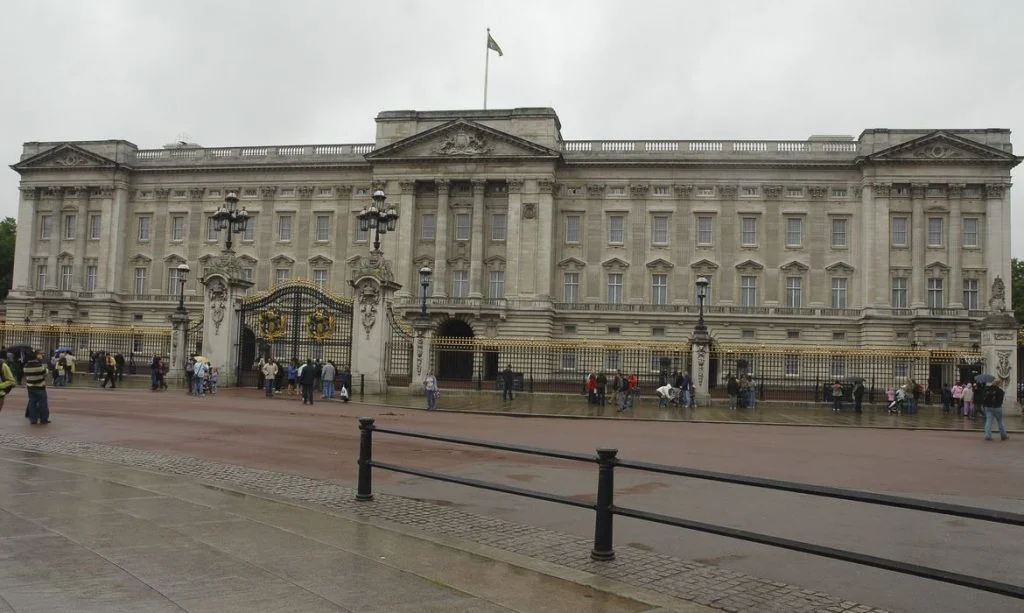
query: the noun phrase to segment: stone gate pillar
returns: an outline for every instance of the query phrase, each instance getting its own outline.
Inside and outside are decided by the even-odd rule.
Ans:
[[[200,280],[204,287],[203,353],[210,361],[212,367],[218,368],[220,373],[219,386],[234,386],[237,380],[239,333],[240,322],[238,312],[238,303],[248,288],[254,285],[242,277],[242,266],[234,252],[225,252],[213,259],[206,276]]]
[[[391,268],[380,252],[372,251],[367,259],[360,258],[350,283],[354,290],[351,359],[351,370],[353,378],[353,388],[357,390],[361,380],[365,383],[365,392],[371,394],[383,393],[387,390],[386,345],[391,336],[391,323],[387,313],[395,292],[401,286],[394,282]]]
[[[993,283],[989,302],[990,312],[982,324],[983,331],[981,347],[985,362],[985,372],[1004,380],[1003,387],[1005,393],[1003,407],[1005,415],[1019,414],[1021,408],[1017,401],[1018,375],[1016,371],[1017,333],[1017,324],[1013,313],[1006,309],[1006,291],[1004,282],[998,275]]]
[[[695,335],[691,343],[691,364],[692,370],[691,375],[696,404],[700,406],[710,406],[709,382],[710,376],[710,357],[711,338],[705,336]]]
[[[415,331],[415,336],[413,348],[413,354],[412,377],[410,383],[410,392],[419,393],[423,391],[423,382],[425,378],[432,370],[431,359],[432,351],[433,323],[427,318],[418,318],[412,324]]]
[[[186,336],[189,323],[189,317],[187,313],[176,312],[169,316],[172,325],[171,344],[167,377],[169,385],[173,384],[181,386],[184,376],[184,365],[186,361]]]

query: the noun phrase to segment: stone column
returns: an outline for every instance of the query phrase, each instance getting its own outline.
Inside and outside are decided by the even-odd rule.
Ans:
[[[1021,414],[1021,407],[1017,400],[1017,387],[1018,375],[1016,371],[1017,356],[1017,327],[1012,311],[1006,310],[1008,306],[1005,285],[998,276],[992,286],[990,305],[990,313],[982,323],[982,350],[985,361],[985,372],[994,375],[1003,381],[1002,386],[1005,392],[1003,408],[1004,416]]]
[[[17,230],[12,286],[16,290],[29,290],[32,286],[32,260],[33,244],[37,237],[38,231],[35,223],[36,219],[37,187],[20,187],[21,192],[17,220]]]
[[[962,232],[961,205],[962,189],[966,186],[963,184],[949,184],[947,190],[949,202],[949,224],[948,249],[950,270],[950,288],[951,294],[949,304],[949,308],[964,308],[963,299],[962,258],[961,252]]]
[[[105,188],[99,189],[99,196],[104,199],[102,215],[105,221],[102,236],[103,243],[106,248],[100,251],[100,269],[104,274],[99,283],[108,293],[120,293],[123,288],[123,272],[125,256],[125,246],[131,237],[137,236],[138,228],[132,225],[128,210],[129,194],[127,182],[117,181],[112,190]]]
[[[474,179],[472,183],[473,197],[471,247],[470,256],[470,281],[469,298],[482,298],[483,294],[482,267],[483,269],[484,199],[486,180]]]
[[[925,185],[915,184],[911,186],[912,206],[913,210],[911,219],[912,239],[912,256],[911,267],[912,271],[911,286],[911,299],[910,304],[911,308],[923,308],[926,304],[924,298],[924,276],[926,236],[926,220],[924,214],[924,201]]]
[[[554,181],[549,178],[537,180],[539,199],[537,215],[539,231],[538,248],[536,255],[536,293],[538,298],[542,300],[551,300],[552,294],[552,279],[554,244],[554,203],[553,199]],[[629,239],[636,240],[637,236]]]
[[[859,243],[860,279],[861,285],[859,294],[862,298],[864,308],[870,308],[876,306],[874,302],[876,294],[873,286],[879,283],[879,277],[887,279],[888,275],[881,276],[876,273],[878,267],[876,261],[877,256],[873,244],[876,239],[876,221],[874,197],[871,189],[861,189],[861,199]]]
[[[200,280],[204,287],[203,353],[209,358],[211,365],[220,369],[220,386],[234,386],[237,379],[237,344],[240,337],[240,321],[237,304],[244,295],[246,289],[254,285],[242,277],[240,260],[233,253],[224,252],[211,260],[208,274]]]
[[[416,284],[412,274],[412,257],[416,219],[415,197],[416,181],[399,181],[401,193],[398,211],[400,216],[397,222],[397,244],[396,279],[403,287],[397,291],[397,297],[407,299],[414,296]]]
[[[870,284],[872,292],[871,296],[875,307],[884,309],[891,307],[891,278],[890,271],[891,233],[889,204],[890,184],[876,183],[869,187],[873,203],[873,216],[869,238],[872,242],[872,248],[866,257],[876,258],[876,266],[874,270],[875,279],[866,281]]]
[[[433,323],[427,318],[418,317],[412,324],[416,335],[413,351],[414,357],[411,382],[409,388],[412,393],[423,393],[423,380],[432,370],[431,360],[432,350]]]
[[[90,229],[88,207],[90,188],[84,187],[76,187],[76,195],[78,203],[74,254],[72,287],[76,292],[85,290],[84,267],[84,261],[86,250],[86,243]]]
[[[51,210],[52,222],[49,253],[47,260],[47,278],[46,287],[41,289],[55,289],[59,288],[60,279],[58,259],[58,254],[62,252],[61,243],[63,239],[63,214],[62,210],[63,198],[70,193],[70,188],[55,187],[50,189],[50,194],[54,197]]]
[[[985,246],[985,263],[989,281],[1003,275],[1003,271],[1009,266],[1010,258],[1009,245],[1006,241],[1005,226],[1009,226],[1009,216],[1003,217],[1004,210],[1003,198],[1005,190],[1005,185],[999,183],[985,184],[985,209],[986,213]],[[1006,278],[1012,278],[1009,274]],[[1007,300],[1007,306],[1011,301]]]
[[[439,179],[434,181],[438,189],[435,237],[435,250],[433,278],[434,282],[433,297],[446,297],[451,281],[447,276],[447,261],[449,234],[447,227],[447,221],[449,210],[448,202],[451,183],[449,179]]]
[[[176,385],[181,388],[184,377],[184,366],[186,362],[186,354],[188,350],[186,346],[186,332],[190,322],[188,314],[175,311],[169,317],[172,327],[170,354],[169,358],[168,379],[169,385]]]
[[[520,270],[519,263],[522,256],[521,246],[522,190],[522,180],[510,178],[507,182],[508,204],[506,219],[506,289],[505,296],[508,300],[517,298],[519,293],[519,280]]]
[[[379,252],[371,252],[368,258],[361,259],[351,284],[355,291],[351,353],[352,363],[353,387],[357,386],[362,376],[365,383],[365,392],[371,394],[386,393],[386,344],[391,335],[391,319],[386,311],[391,307],[393,294],[400,286],[394,283],[390,266]]]

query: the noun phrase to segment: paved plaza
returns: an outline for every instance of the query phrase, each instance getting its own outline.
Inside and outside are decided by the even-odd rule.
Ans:
[[[617,561],[598,565],[588,559],[593,513],[380,472],[375,473],[376,500],[368,505],[352,501],[357,416],[375,415],[382,424],[577,451],[613,444],[623,457],[725,471],[874,490],[1020,511],[1019,483],[1024,479],[1023,436],[1004,443],[982,443],[976,433],[889,429],[752,426],[612,420],[519,419],[502,416],[423,411],[368,404],[318,403],[311,408],[285,399],[265,400],[249,390],[235,390],[201,400],[173,392],[53,390],[54,425],[31,428],[15,410],[0,413],[0,446],[100,460],[280,497],[353,517],[382,522],[436,538],[453,538],[510,555],[525,556],[557,570],[617,581],[671,598],[703,603],[723,611],[1018,611],[1019,603],[973,591],[623,519],[616,520]],[[626,505],[882,555],[1019,584],[1024,568],[1020,535],[1001,527],[830,501],[820,502],[712,484],[619,472],[616,499]],[[584,497],[592,496],[597,475],[592,466],[583,467],[379,435],[375,451],[381,460]],[[17,407],[22,392],[13,393],[7,408]]]

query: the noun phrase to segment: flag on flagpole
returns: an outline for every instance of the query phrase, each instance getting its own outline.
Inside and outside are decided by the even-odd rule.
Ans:
[[[503,56],[502,50],[498,44],[493,38],[488,29],[487,40],[487,48],[497,52],[499,56]]]

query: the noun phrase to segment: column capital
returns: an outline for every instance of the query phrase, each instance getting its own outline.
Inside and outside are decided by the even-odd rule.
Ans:
[[[449,179],[440,178],[434,180],[435,185],[438,191],[438,195],[442,194],[448,197],[451,186],[451,180]]]
[[[402,194],[415,194],[416,181],[412,180],[403,180],[399,182],[400,189]]]
[[[374,191],[379,190],[386,191],[387,185],[387,180],[381,179],[374,179],[372,182],[372,187]]]
[[[911,183],[911,192],[912,198],[918,199],[919,198],[924,198],[928,184],[926,183]]]
[[[55,198],[59,198],[63,196],[65,187],[60,186],[47,186],[43,188],[43,195],[47,197]]]
[[[890,195],[890,191],[892,186],[891,183],[872,183],[871,186],[873,193],[874,197],[888,198]]]
[[[949,183],[947,186],[947,194],[949,198],[960,198],[962,194],[964,188],[965,190],[966,184],[960,183]]]
[[[552,194],[554,189],[555,184],[553,180],[549,178],[542,178],[537,180],[538,189],[540,193],[545,194]]]
[[[154,195],[156,199],[161,200],[167,200],[170,194],[170,189],[161,187],[154,189]]]
[[[297,187],[297,193],[301,199],[308,199],[312,198],[315,190],[314,186],[307,185]],[[338,192],[340,196],[341,191],[339,188]]]
[[[19,189],[21,193],[23,199],[35,199],[37,194],[37,189],[39,188],[34,187],[24,186],[20,186]]]
[[[189,189],[189,195],[191,200],[200,200],[205,194],[206,188],[202,187],[194,187]]]
[[[486,185],[486,179],[476,179],[471,179],[472,188],[474,196],[478,196],[483,195]]]
[[[1005,190],[1011,185],[1007,183],[991,183],[989,184],[985,184],[985,195],[986,199],[1000,199],[1003,197]]]
[[[260,190],[261,196],[263,200],[269,200],[273,199],[277,191],[277,186],[261,186]]]

